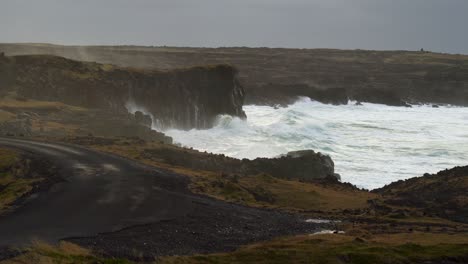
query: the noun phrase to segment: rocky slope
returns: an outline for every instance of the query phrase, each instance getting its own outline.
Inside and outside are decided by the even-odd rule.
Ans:
[[[259,158],[252,160],[245,159],[241,160],[220,155],[213,154],[209,155],[193,150],[180,153],[180,149],[176,148],[163,148],[161,149],[146,149],[142,154],[142,158],[147,158],[151,160],[159,160],[169,164],[199,170],[211,171],[224,173],[228,176],[233,177],[265,173],[278,178],[291,179],[306,181],[311,181],[320,179],[324,179],[329,177],[336,180],[339,179],[339,175],[334,173],[334,163],[330,157],[310,150],[291,152],[279,158]]]
[[[381,194],[385,199],[385,203],[390,205],[397,206],[419,208],[425,215],[441,217],[461,222],[468,223],[468,197],[467,193],[468,187],[468,166],[463,167],[457,167],[447,170],[441,171],[436,174],[426,174],[422,177],[407,179],[409,180],[395,182],[373,192]]]
[[[156,71],[122,68],[94,63],[85,63],[54,56],[37,56],[0,57],[0,77],[2,81],[0,88],[3,93],[14,91],[20,96],[39,100],[58,101],[68,104],[89,108],[110,110],[116,113],[127,113],[127,106],[133,110],[142,110],[153,116],[160,128],[170,127],[185,129],[211,127],[217,115],[222,114],[245,117],[242,107],[244,98],[244,92],[237,79],[237,72],[232,66],[222,65],[198,67],[168,71]]]
[[[307,96],[323,102],[339,104],[346,103],[348,99],[392,105],[405,105],[405,102],[416,103],[432,103],[468,105],[468,56],[426,52],[394,51],[336,50],[328,49],[280,49],[258,48],[181,48],[159,47],[117,46],[61,46],[42,44],[2,44],[0,49],[11,55],[22,54],[54,54],[80,60],[95,61],[120,65],[147,68],[170,69],[192,65],[220,63],[230,63],[240,70],[240,80],[245,87],[247,103],[266,104],[286,104],[295,100],[297,96]]]

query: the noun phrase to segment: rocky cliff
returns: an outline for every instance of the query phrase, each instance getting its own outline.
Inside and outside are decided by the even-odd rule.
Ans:
[[[218,172],[225,173],[227,177],[231,177],[262,174],[267,174],[277,178],[290,179],[305,181],[327,180],[336,181],[340,180],[340,176],[334,172],[334,163],[329,156],[309,150],[291,152],[277,158],[258,158],[253,160],[243,159],[241,160],[220,155],[203,153],[195,150],[186,150],[181,153],[180,149],[172,147],[155,149],[145,149],[141,156],[143,158],[160,161],[171,165],[184,167],[192,169]]]
[[[143,70],[124,68],[95,63],[86,63],[53,56],[41,55],[2,57],[0,64],[0,77],[2,81],[0,88],[3,92],[14,91],[20,96],[39,100],[58,101],[71,105],[110,110],[116,113],[123,113],[129,110],[142,110],[153,117],[160,128],[170,127],[184,129],[211,127],[217,115],[222,114],[245,117],[242,107],[244,98],[244,91],[237,79],[237,72],[232,66],[224,65],[197,67],[167,71]],[[130,105],[135,109],[126,109]]]
[[[62,46],[42,44],[0,44],[0,49],[11,55],[20,54],[53,54],[81,60],[145,68],[170,69],[192,65],[226,63],[234,65],[240,72],[239,79],[246,89],[246,103],[265,104],[287,104],[296,100],[297,96],[306,96],[325,103],[343,104],[350,99],[366,102],[381,103],[391,105],[405,105],[405,102],[414,103],[433,103],[463,105],[468,106],[468,55],[463,55],[413,51],[376,51],[354,50],[314,49],[229,48],[187,48],[122,46]]]

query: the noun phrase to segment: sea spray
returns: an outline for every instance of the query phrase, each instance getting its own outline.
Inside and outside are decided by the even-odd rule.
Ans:
[[[244,120],[229,116],[219,116],[214,127],[207,130],[168,130],[164,132],[183,145],[216,153],[221,153],[238,158],[274,157],[294,150],[311,149],[325,153],[331,156],[335,162],[336,173],[341,174],[343,180],[368,189],[378,188],[393,181],[422,175],[427,172],[432,173],[459,165],[468,165],[468,108],[442,106],[436,109],[429,105],[415,106],[408,108],[365,103],[361,106],[351,104],[338,106],[322,104],[308,99],[302,99],[292,105],[283,108],[249,105],[244,107],[248,117]]]

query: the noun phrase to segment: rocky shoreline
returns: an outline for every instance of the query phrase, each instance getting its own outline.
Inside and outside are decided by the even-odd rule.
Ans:
[[[447,104],[468,106],[468,56],[417,51],[378,51],[356,50],[247,48],[243,47],[231,48],[193,48],[126,46],[65,46],[45,44],[0,44],[0,49],[8,55],[37,54],[50,54],[79,60],[113,64],[128,67],[151,69],[172,69],[203,64],[229,63],[240,70],[239,80],[245,88],[246,96],[244,101],[248,104],[284,105],[294,102],[298,96],[306,96],[323,103],[344,104],[349,99],[358,101],[403,106],[407,103],[413,104],[424,103]]]
[[[468,230],[464,201],[466,197],[464,190],[468,187],[467,167],[456,168],[435,174],[393,183],[381,189],[370,192],[340,182],[329,174],[332,170],[329,158],[325,158],[322,169],[314,172],[307,165],[313,164],[316,158],[324,158],[321,154],[308,151],[290,153],[282,158],[247,161],[243,161],[155,142],[151,143],[137,138],[100,138],[87,136],[64,139],[68,142],[117,155],[140,162],[170,173],[183,173],[190,183],[187,187],[202,199],[190,205],[190,213],[184,216],[126,228],[113,232],[101,233],[94,236],[64,238],[64,240],[92,250],[96,254],[104,257],[123,258],[138,261],[150,261],[161,257],[212,253],[217,252],[237,252],[239,245],[257,243],[277,237],[314,233],[319,226],[308,224],[307,219],[336,219],[336,222],[323,221],[321,228],[345,231],[341,238],[356,237],[356,243],[361,243],[383,234],[440,234],[449,233],[453,236],[464,235]],[[10,258],[25,253],[5,248],[0,251],[3,258]],[[243,199],[231,199],[240,193],[251,195],[253,200]],[[235,218],[250,210],[249,217]],[[329,171],[319,178],[320,171]],[[433,186],[442,186],[439,193]],[[294,177],[308,174],[309,178]],[[290,171],[291,175],[287,177],[282,174]],[[228,201],[223,205],[219,200]],[[255,227],[261,222],[262,228]],[[244,170],[239,171],[239,163]],[[297,220],[291,222],[291,216]],[[290,170],[292,165],[296,170]]]
[[[211,127],[217,115],[227,114],[244,118],[243,102],[286,105],[299,96],[306,96],[325,103],[344,104],[350,100],[401,106],[422,102],[467,105],[468,83],[464,62],[467,58],[433,53],[264,49],[168,49],[179,53],[139,47],[89,47],[84,49],[89,58],[102,63],[81,62],[49,55],[0,56],[0,133],[4,154],[0,161],[20,162],[21,166],[6,164],[0,175],[0,195],[20,220],[24,212],[15,210],[36,201],[39,206],[25,208],[28,224],[41,230],[45,226],[55,231],[42,233],[47,240],[73,243],[72,253],[53,248],[14,250],[0,246],[0,258],[17,260],[23,262],[22,258],[73,261],[77,258],[92,263],[105,263],[105,258],[123,258],[122,262],[159,260],[163,263],[236,262],[254,262],[267,256],[280,263],[318,259],[330,259],[342,263],[356,263],[363,258],[376,263],[395,262],[412,263],[464,263],[468,254],[468,214],[467,209],[468,167],[461,167],[393,183],[371,192],[340,181],[330,157],[310,150],[291,152],[276,158],[236,159],[172,145],[172,138],[151,129],[156,126],[186,129]],[[10,55],[25,53],[45,53],[77,59],[79,47],[0,45]],[[15,219],[0,218],[1,239],[28,240],[28,229]],[[194,62],[220,62],[224,64],[173,69]],[[337,230],[336,234],[313,234],[321,228]],[[11,157],[10,149],[22,149],[21,155]],[[153,70],[163,64],[171,70]],[[55,170],[54,164],[61,166],[61,171]],[[306,219],[320,219],[319,224]],[[14,191],[7,189],[22,184]],[[308,69],[299,72],[298,66]],[[125,68],[135,66],[145,69]]]

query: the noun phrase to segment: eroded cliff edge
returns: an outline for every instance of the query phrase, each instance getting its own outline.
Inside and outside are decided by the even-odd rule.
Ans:
[[[424,103],[468,106],[468,55],[412,51],[387,51],[315,49],[251,48],[242,47],[224,48],[193,48],[126,46],[66,46],[43,44],[0,44],[0,49],[10,55],[31,54],[52,54],[80,60],[151,69],[170,69],[194,65],[226,63],[234,65],[240,72],[239,80],[245,87],[247,104],[290,104],[297,100],[297,96],[305,96],[324,103],[345,104],[350,99],[358,101],[399,106],[403,105]]]
[[[0,76],[1,80],[0,89],[3,93],[14,91],[20,96],[37,100],[58,101],[68,104],[90,108],[111,110],[117,113],[127,112],[129,104],[151,115],[160,128],[177,128],[182,129],[201,128],[208,128],[212,126],[217,116],[221,114],[227,114],[244,118],[245,114],[242,109],[244,98],[244,91],[237,78],[237,70],[229,65],[202,66],[168,71],[144,70],[125,68],[102,64],[76,61],[54,56],[40,55],[27,55],[10,57],[0,56]]]

